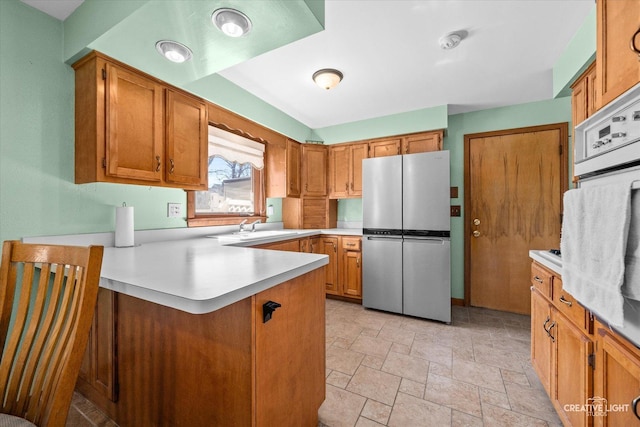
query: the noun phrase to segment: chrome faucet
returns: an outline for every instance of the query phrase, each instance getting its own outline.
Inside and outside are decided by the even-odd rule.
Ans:
[[[255,229],[256,224],[262,223],[261,222],[261,220],[259,219],[255,221],[250,224],[251,226],[251,231],[253,232],[257,231]]]
[[[244,225],[247,223],[247,219],[244,219],[239,225],[239,232],[241,233],[246,230],[245,229]]]

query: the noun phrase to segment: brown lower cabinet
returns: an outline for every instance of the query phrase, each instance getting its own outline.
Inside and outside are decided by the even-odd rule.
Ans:
[[[275,242],[255,246],[256,248],[295,251],[324,254],[329,255],[329,263],[324,267],[326,295],[342,297],[361,303],[362,295],[362,271],[361,238],[357,236],[338,236],[322,235],[280,242]]]
[[[562,422],[566,426],[640,426],[640,418],[636,415],[635,404],[640,405],[640,350],[611,329],[598,321],[568,293],[563,289],[561,277],[534,261],[532,266],[531,283],[531,362]]]
[[[114,306],[114,319],[100,314],[92,332],[100,344],[104,340],[118,343],[109,366],[99,367],[116,373],[113,386],[118,392],[115,401],[94,381],[87,381],[86,371],[77,383],[77,389],[120,426],[186,425],[195,426],[283,426],[317,425],[319,408],[325,397],[325,291],[323,269],[317,269],[211,313],[195,315],[104,289],[100,291],[98,308]],[[262,305],[270,300],[280,303],[271,320],[263,323]],[[89,346],[87,358],[96,361],[95,351],[104,347]]]

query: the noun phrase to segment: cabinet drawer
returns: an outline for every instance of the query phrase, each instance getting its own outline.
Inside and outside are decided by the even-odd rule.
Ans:
[[[342,237],[342,248],[346,250],[355,251],[360,251],[361,249],[361,239],[357,237]]]
[[[552,273],[540,266],[535,263],[532,264],[531,278],[531,282],[534,287],[543,295],[548,298],[552,298],[551,289]]]
[[[577,326],[589,333],[590,329],[589,325],[590,321],[587,312],[584,307],[575,300],[572,295],[565,291],[562,286],[562,280],[556,276],[553,280],[553,300],[554,306]]]

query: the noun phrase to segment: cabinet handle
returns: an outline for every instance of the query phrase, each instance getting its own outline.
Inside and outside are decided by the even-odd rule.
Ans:
[[[347,183],[345,183],[345,191],[348,191],[349,187],[349,184]]]
[[[543,283],[543,280],[536,275],[536,277],[535,275],[533,279],[535,279],[533,280],[539,283]]]
[[[357,268],[360,268],[360,258],[358,257],[356,258],[357,264]]]
[[[175,167],[174,160],[172,159],[168,160],[170,161],[170,168],[169,173],[172,174],[174,173],[174,165]]]
[[[561,297],[560,295],[559,301],[565,304],[569,307],[573,306],[572,305],[572,302],[565,299],[563,295]]]
[[[549,331],[546,327],[547,323],[551,320],[550,316],[548,316],[543,325],[543,329],[544,329],[548,336],[550,336]]]
[[[636,46],[635,41],[635,40],[639,33],[640,35],[640,27],[633,35],[631,38],[630,43],[630,49],[637,54],[638,54],[638,58],[640,62],[640,49]]]
[[[634,399],[633,398],[632,404],[631,402],[633,412],[636,417],[636,418],[640,419],[640,415],[638,413],[638,403],[640,403],[640,396],[639,396]]]
[[[552,341],[555,342],[555,335],[554,337],[551,333],[551,330],[556,326],[556,322],[554,320],[550,325],[547,332]]]
[[[156,156],[157,165],[156,166],[156,172],[159,172],[161,167],[161,165],[160,156]]]
[[[281,304],[273,301],[269,301],[263,304],[263,323],[265,323],[271,320],[273,313],[277,308],[281,307]]]
[[[352,191],[354,190],[354,186],[353,181],[350,186]]]

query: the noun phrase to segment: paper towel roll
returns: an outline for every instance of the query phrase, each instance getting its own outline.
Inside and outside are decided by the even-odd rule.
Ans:
[[[116,217],[115,240],[115,247],[129,247],[134,246],[134,208],[124,205],[121,207],[116,207]]]

